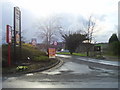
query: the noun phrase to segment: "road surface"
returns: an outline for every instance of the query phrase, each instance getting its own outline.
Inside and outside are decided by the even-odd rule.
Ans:
[[[82,58],[83,57],[74,56],[64,55],[60,55],[58,56],[62,61],[63,59],[63,63],[62,66],[58,67],[59,66],[52,68],[52,69],[41,72],[25,74],[26,75],[15,76],[17,75],[13,76],[5,77],[3,75],[3,80],[2,87],[5,88],[118,88],[118,70],[117,68],[113,66],[105,65],[94,63],[92,61],[92,63],[85,61],[81,60]],[[86,59],[86,60],[89,58],[83,58]]]

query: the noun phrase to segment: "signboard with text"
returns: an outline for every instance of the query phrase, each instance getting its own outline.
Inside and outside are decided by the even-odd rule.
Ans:
[[[13,22],[14,26],[13,25],[14,29],[14,33],[13,31],[14,35],[14,51],[13,60],[15,64],[17,63],[16,56],[16,50],[18,53],[19,52],[18,56],[19,54],[19,59],[21,59],[22,53],[21,46],[22,48],[21,37],[21,12],[19,7],[14,7],[14,24]],[[16,49],[16,47],[19,47],[19,50],[18,51]]]
[[[21,12],[19,8],[18,7],[14,7],[14,30],[15,34],[16,44],[18,44],[19,46],[20,40],[20,36],[21,30],[20,32],[21,22]]]
[[[11,43],[12,41],[12,27],[9,25],[7,25],[6,28],[6,41],[7,43]]]
[[[49,58],[55,58],[56,51],[55,48],[49,48],[48,51]]]
[[[57,45],[57,41],[54,41],[53,44],[54,45],[56,46]]]
[[[20,15],[21,13],[19,8],[18,7],[14,7],[14,11],[15,17],[14,16],[15,20],[15,30],[18,31],[19,31],[20,27],[19,28],[20,24]]]
[[[6,41],[8,44],[8,58],[7,56],[8,60],[8,66],[11,66],[11,49],[12,37],[12,27],[10,25],[6,25]]]

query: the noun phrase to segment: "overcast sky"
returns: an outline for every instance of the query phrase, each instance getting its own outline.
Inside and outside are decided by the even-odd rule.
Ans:
[[[22,14],[22,30],[24,30],[26,37],[29,40],[34,37],[37,37],[33,34],[34,32],[34,24],[37,19],[38,21],[38,18],[46,18],[52,15],[63,15],[68,18],[72,20],[70,22],[75,21],[72,19],[76,19],[76,17],[84,17],[86,20],[91,14],[97,16],[95,17],[99,18],[97,24],[98,22],[99,31],[94,35],[95,37],[95,41],[100,42],[108,42],[108,40],[112,34],[113,33],[117,33],[117,27],[116,27],[118,24],[118,1],[120,0],[2,0],[2,32],[5,33],[5,25],[8,24],[12,25],[13,27],[13,8],[14,6],[18,6],[21,10]],[[66,24],[68,24],[67,22]],[[4,39],[4,36],[3,37]]]

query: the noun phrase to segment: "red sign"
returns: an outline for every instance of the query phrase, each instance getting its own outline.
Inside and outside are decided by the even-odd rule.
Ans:
[[[12,27],[10,25],[6,25],[6,41],[8,44],[8,66],[11,66],[11,52],[10,54],[11,50],[10,43],[12,43]]]
[[[7,43],[11,43],[12,41],[12,27],[9,25],[7,25],[6,28],[7,34],[6,32],[7,37],[6,35],[6,41]]]
[[[19,44],[20,40],[20,36],[18,31],[16,31],[16,44]]]
[[[55,48],[49,48],[48,50],[49,58],[55,58],[56,51]]]

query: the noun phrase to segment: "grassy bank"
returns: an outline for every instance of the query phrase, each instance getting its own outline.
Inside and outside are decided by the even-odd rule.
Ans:
[[[110,53],[107,53],[103,54],[104,57],[109,60],[116,61],[120,61],[120,56],[116,55],[113,54],[109,52]]]
[[[30,60],[33,61],[45,61],[49,59],[46,54],[45,52],[40,51],[35,47],[29,44],[24,44],[22,45],[21,54],[20,52],[20,48],[18,47],[16,47],[16,53],[14,56],[14,49],[12,45],[11,46],[11,53],[10,51],[11,55],[11,63],[14,64],[16,62],[20,63],[24,62],[28,62],[28,57],[30,62]],[[3,67],[6,66],[7,62],[8,54],[8,45],[2,45],[2,61]],[[14,57],[16,57],[15,61],[14,58]]]
[[[86,56],[86,54],[82,53],[73,53],[72,55],[82,56]],[[69,52],[57,52],[57,54],[60,54],[71,55]]]
[[[6,45],[2,45],[2,68],[3,74],[11,74],[24,72],[29,71],[33,71],[37,69],[46,67],[51,65],[57,62],[57,60],[55,59],[49,59],[47,54],[46,53],[41,51],[36,47],[33,46],[29,44],[22,44],[22,47],[21,52],[22,52],[20,55],[20,48],[18,47],[16,47],[16,58],[14,61],[14,50],[12,45],[11,48],[11,66],[9,67],[7,63],[8,63],[7,60],[8,56],[7,52],[8,48],[7,50],[8,46]]]

